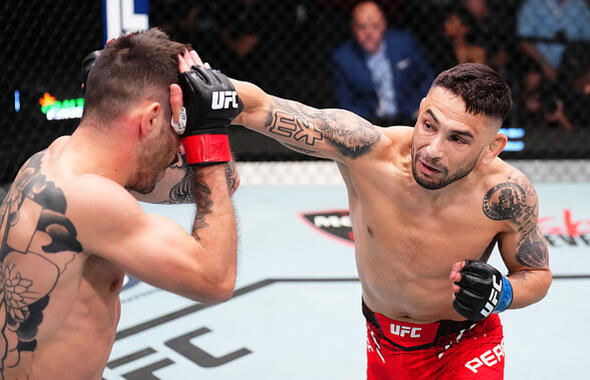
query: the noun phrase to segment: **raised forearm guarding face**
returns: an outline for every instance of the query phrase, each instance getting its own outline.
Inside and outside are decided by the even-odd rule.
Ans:
[[[194,169],[187,164],[185,156],[181,152],[177,153],[175,161],[169,166],[164,175],[156,184],[153,191],[146,194],[141,194],[133,191],[129,191],[137,200],[148,203],[171,204],[195,204]],[[226,168],[226,178],[230,195],[233,195],[239,186],[240,180],[235,163],[233,160],[225,164]]]

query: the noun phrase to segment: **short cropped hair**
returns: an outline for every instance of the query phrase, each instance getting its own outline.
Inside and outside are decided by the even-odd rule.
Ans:
[[[475,63],[460,64],[440,73],[433,82],[432,87],[441,87],[449,90],[454,94],[461,97],[466,105],[466,111],[475,115],[481,113],[490,117],[496,117],[504,121],[510,112],[513,103],[511,95],[511,91],[505,80],[494,70],[486,65]]]
[[[84,116],[93,118],[101,123],[107,124],[115,120],[139,102],[144,100],[160,102],[164,114],[169,117],[170,112],[169,99],[169,85],[178,81],[178,55],[190,46],[171,41],[168,35],[159,29],[151,29],[147,31],[133,33],[116,39],[109,43],[99,55],[90,72],[85,87],[85,105]]]

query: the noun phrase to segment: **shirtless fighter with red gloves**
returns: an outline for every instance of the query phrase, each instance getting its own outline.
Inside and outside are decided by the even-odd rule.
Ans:
[[[537,225],[538,201],[534,188],[525,175],[497,157],[507,142],[506,136],[498,132],[512,105],[510,89],[504,80],[489,67],[477,64],[462,64],[441,73],[420,105],[418,118],[414,128],[400,127],[380,128],[350,112],[337,109],[318,109],[269,95],[251,83],[232,81],[245,110],[232,121],[271,137],[297,151],[334,160],[337,164],[347,188],[356,249],[356,258],[363,294],[363,311],[367,321],[368,379],[502,379],[504,367],[503,334],[498,313],[508,309],[522,308],[544,298],[552,280],[546,245]],[[222,75],[202,67],[196,51],[184,55],[184,64],[204,78]],[[506,277],[486,262],[496,242],[508,271]],[[192,84],[197,92],[209,79],[200,79]]]
[[[189,90],[183,94],[178,83],[178,56],[186,46],[172,41],[162,32],[154,29],[117,38],[97,56],[86,81],[84,116],[73,134],[56,139],[44,151],[34,154],[21,168],[0,208],[0,379],[27,379],[100,380],[113,343],[121,309],[119,297],[125,272],[154,286],[203,302],[220,302],[231,297],[235,283],[237,241],[236,222],[230,196],[234,188],[226,163],[231,160],[226,136],[218,135],[240,111],[237,107],[212,109],[212,92],[202,99],[193,99]],[[208,105],[189,115],[182,135],[191,168],[174,186],[168,181],[168,202],[192,201],[198,208],[190,235],[173,221],[162,216],[146,214],[128,189],[149,199],[165,172],[179,172],[178,168],[167,169],[179,150],[180,138],[171,126],[171,115],[177,122],[184,96],[186,107]],[[224,90],[233,91],[232,85],[226,80]],[[215,82],[215,91],[224,85]]]

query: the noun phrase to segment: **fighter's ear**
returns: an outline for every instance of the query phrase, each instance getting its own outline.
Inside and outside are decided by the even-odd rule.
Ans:
[[[140,132],[141,136],[145,136],[149,134],[157,124],[157,119],[161,111],[161,107],[159,102],[152,102],[145,105],[142,111],[141,115],[141,119]]]
[[[482,158],[482,164],[488,165],[500,154],[506,145],[508,140],[506,135],[501,133],[497,133],[492,140],[484,152],[484,156]]]

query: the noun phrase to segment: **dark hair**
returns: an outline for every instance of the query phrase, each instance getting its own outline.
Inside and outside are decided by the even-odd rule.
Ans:
[[[476,115],[480,113],[492,117],[496,117],[504,121],[512,107],[511,91],[508,85],[498,73],[488,66],[476,63],[463,63],[455,66],[439,74],[433,82],[432,87],[440,87],[448,89],[454,94],[461,97],[466,105],[466,111]]]
[[[147,31],[133,33],[114,40],[106,46],[97,59],[88,76],[85,89],[85,104],[84,117],[91,117],[102,123],[109,123],[123,114],[139,101],[150,100],[159,101],[165,114],[170,114],[169,99],[169,85],[178,81],[178,54],[183,52],[187,45],[171,41],[166,33],[158,29],[151,29]]]

